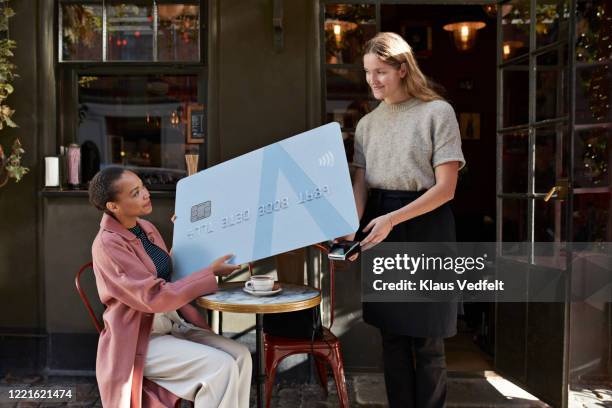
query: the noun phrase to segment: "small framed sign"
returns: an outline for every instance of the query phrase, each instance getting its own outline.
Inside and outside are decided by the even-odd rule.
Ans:
[[[205,108],[203,104],[189,104],[187,108],[187,143],[204,143],[207,125]]]

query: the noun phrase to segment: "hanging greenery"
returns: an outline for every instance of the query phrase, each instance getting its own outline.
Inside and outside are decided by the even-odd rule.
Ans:
[[[15,111],[10,106],[6,104],[6,99],[13,93],[14,89],[11,83],[18,76],[15,72],[16,67],[11,61],[14,55],[13,51],[16,47],[15,41],[9,39],[9,19],[14,16],[14,11],[8,6],[9,0],[0,0],[0,130],[9,127],[14,128],[18,125],[11,119]],[[18,138],[13,143],[11,151],[8,157],[5,154],[1,144],[0,145],[0,187],[4,186],[11,177],[18,183],[29,170],[21,164],[21,155],[25,152],[22,148]]]

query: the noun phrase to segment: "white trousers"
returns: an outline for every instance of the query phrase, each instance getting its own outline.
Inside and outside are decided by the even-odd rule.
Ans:
[[[176,312],[156,314],[150,339],[144,369],[144,376],[183,399],[194,401],[194,408],[248,408],[252,369],[252,361],[249,349],[240,343],[192,325],[180,318]]]

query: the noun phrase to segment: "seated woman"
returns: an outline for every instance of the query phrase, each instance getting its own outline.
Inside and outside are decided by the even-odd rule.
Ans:
[[[220,258],[207,267],[175,282],[170,281],[172,262],[161,235],[154,225],[140,218],[153,212],[149,193],[136,173],[117,167],[109,167],[97,173],[90,183],[89,192],[90,202],[104,213],[99,230],[92,247],[93,264],[99,296],[106,309],[103,316],[104,328],[100,336],[97,355],[96,374],[103,406],[111,408],[152,407],[167,406],[172,396],[167,391],[183,399],[194,401],[196,407],[248,408],[252,368],[251,356],[247,348],[241,344],[213,333],[199,313],[189,302],[201,295],[214,292],[217,288],[215,276],[226,276],[238,267],[226,263],[232,255]]]

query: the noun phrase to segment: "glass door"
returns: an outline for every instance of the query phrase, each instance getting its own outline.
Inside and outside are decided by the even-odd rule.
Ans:
[[[574,245],[572,268],[572,289],[587,282],[593,287],[605,289],[611,279],[612,261],[610,246],[612,239],[612,205],[610,168],[612,160],[611,138],[612,134],[612,2],[608,0],[575,0],[575,17],[572,89],[575,106],[572,128],[572,226]],[[569,353],[567,374],[570,406],[595,406],[608,404],[612,397],[612,297],[608,288],[608,294],[600,301],[595,300],[596,296],[580,301],[571,303],[569,315]],[[595,282],[602,274],[605,283]]]
[[[498,100],[497,147],[497,212],[498,272],[526,295],[522,302],[498,303],[496,307],[495,366],[499,372],[520,383],[533,394],[555,406],[561,406],[564,400],[567,306],[562,302],[535,302],[535,282],[561,276],[560,284],[565,286],[568,270],[566,245],[570,228],[568,222],[570,128],[571,124],[569,90],[571,66],[568,51],[570,44],[570,0],[512,0],[498,4]]]

